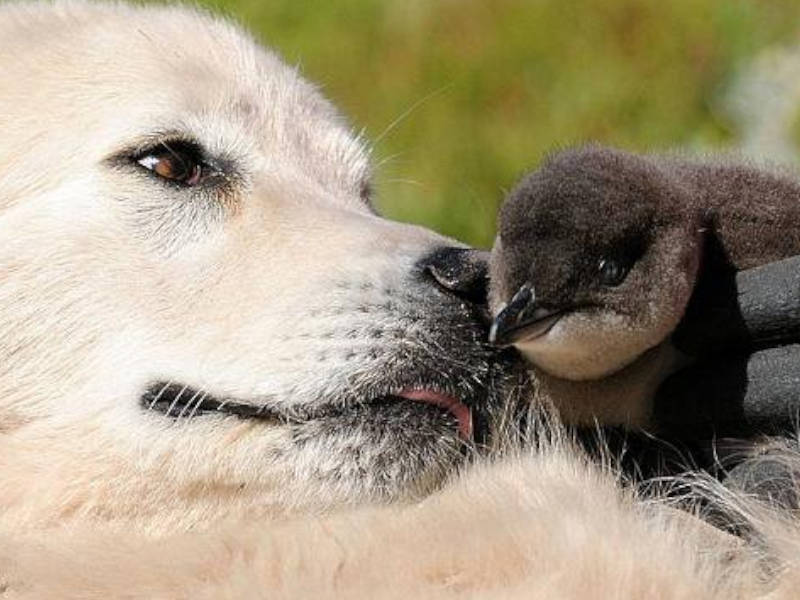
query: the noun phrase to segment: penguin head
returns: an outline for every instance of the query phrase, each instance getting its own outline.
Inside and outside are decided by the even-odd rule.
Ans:
[[[489,339],[500,345],[514,344],[533,364],[558,377],[576,380],[600,378],[620,370],[667,337],[680,320],[691,295],[697,274],[701,244],[700,222],[690,214],[685,189],[652,159],[597,146],[591,146],[559,153],[546,160],[540,169],[527,176],[510,194],[500,211],[498,232],[490,263],[490,307],[496,316]]]

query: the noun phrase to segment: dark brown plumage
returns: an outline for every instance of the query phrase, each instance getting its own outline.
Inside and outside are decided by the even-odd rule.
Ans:
[[[514,304],[499,314],[493,333],[496,342],[514,344],[533,362],[552,375],[569,379],[595,379],[614,373],[666,339],[679,323],[696,289],[726,285],[733,272],[800,253],[800,180],[787,174],[725,159],[698,160],[679,157],[643,156],[598,146],[587,146],[554,154],[512,191],[500,212],[498,237],[492,254],[490,300],[495,313],[523,287]],[[535,297],[528,302],[524,286],[530,286]],[[702,307],[693,315],[702,318]]]

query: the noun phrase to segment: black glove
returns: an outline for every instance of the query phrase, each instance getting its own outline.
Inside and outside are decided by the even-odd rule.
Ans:
[[[800,407],[800,256],[731,274],[726,284],[719,283],[697,291],[684,320],[673,335],[673,343],[682,351],[696,358],[697,362],[668,378],[659,389],[655,401],[655,416],[660,430],[684,437],[750,437],[760,434],[782,434],[796,432]]]

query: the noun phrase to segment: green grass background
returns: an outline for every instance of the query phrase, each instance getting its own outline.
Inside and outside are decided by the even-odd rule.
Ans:
[[[736,125],[722,108],[721,100],[738,68],[765,47],[796,41],[800,30],[800,2],[793,0],[222,0],[206,3],[237,18],[319,84],[375,146],[377,204],[386,215],[402,220],[421,223],[475,245],[490,246],[494,233],[495,213],[505,191],[550,150],[585,140],[597,140],[638,151],[683,146],[710,148],[736,144]]]

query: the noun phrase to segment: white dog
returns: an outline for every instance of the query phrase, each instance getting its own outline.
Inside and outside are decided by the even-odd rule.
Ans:
[[[516,385],[515,367],[486,347],[480,307],[473,303],[485,281],[479,258],[425,229],[385,221],[370,208],[368,154],[329,103],[308,83],[232,25],[186,9],[59,2],[0,6],[0,596],[42,598],[419,597],[511,597],[697,597],[763,590],[757,554],[739,553],[728,535],[711,533],[697,519],[672,519],[670,511],[640,503],[559,443],[494,467],[480,467],[419,505],[398,503],[431,493],[456,471],[473,442],[494,435],[509,402],[505,381]],[[394,505],[310,518],[341,504],[389,502]],[[292,511],[294,521],[275,520]]]
[[[494,391],[487,388],[491,360],[478,308],[467,299],[484,285],[480,268],[466,282],[452,279],[472,257],[429,230],[383,220],[371,209],[368,153],[334,109],[310,84],[232,25],[183,9],[65,3],[5,5],[0,11],[0,415],[0,514],[15,524],[94,513],[163,527],[166,514],[188,527],[228,513],[268,514],[293,508],[319,509],[338,504],[414,497],[432,490],[460,463]]]

